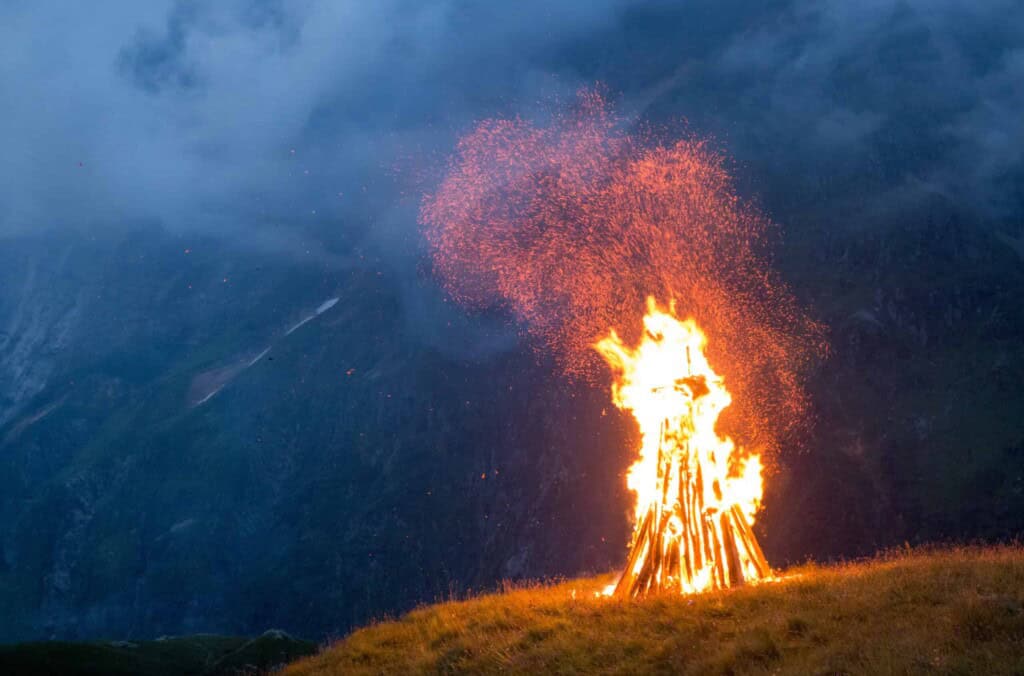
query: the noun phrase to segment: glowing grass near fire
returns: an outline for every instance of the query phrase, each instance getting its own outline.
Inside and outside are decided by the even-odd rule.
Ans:
[[[715,428],[720,413],[732,402],[728,391],[705,357],[706,338],[692,318],[682,322],[671,313],[660,310],[653,298],[648,298],[642,338],[634,349],[625,345],[615,331],[595,345],[616,374],[612,389],[614,404],[633,414],[641,431],[639,457],[629,470],[627,484],[637,495],[633,541],[626,565],[617,583],[605,591],[633,597],[657,590],[673,590],[690,593],[720,588],[769,576],[770,570],[750,526],[762,496],[761,463],[757,454],[740,460],[733,440],[720,437]]]
[[[785,571],[777,583],[750,585],[689,597],[665,594],[637,604],[627,599],[594,597],[608,577],[572,579],[557,585],[510,587],[504,592],[424,606],[396,620],[379,622],[355,632],[317,656],[285,668],[287,676],[430,673],[487,674],[882,674],[1020,674],[1024,665],[1021,638],[1024,634],[1024,550],[1018,547],[891,551],[872,560],[821,567],[813,564]]]

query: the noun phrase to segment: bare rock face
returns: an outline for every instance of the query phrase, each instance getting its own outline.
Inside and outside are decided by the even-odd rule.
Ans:
[[[7,279],[0,317],[0,427],[22,413],[33,399],[45,389],[57,368],[62,355],[74,340],[85,304],[83,289],[68,288],[59,283],[67,267],[67,254],[54,260],[34,251],[21,261],[11,261],[4,274]]]

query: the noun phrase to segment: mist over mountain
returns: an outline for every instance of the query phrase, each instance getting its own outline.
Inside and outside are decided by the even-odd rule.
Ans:
[[[566,380],[501,311],[470,315],[448,301],[431,275],[416,219],[420,196],[437,185],[454,142],[477,120],[497,115],[541,119],[579,87],[601,83],[634,124],[709,137],[728,154],[742,195],[758,201],[781,229],[774,264],[812,314],[829,326],[832,351],[810,381],[814,418],[770,464],[758,535],[772,564],[864,554],[893,543],[1018,537],[1024,522],[1024,230],[1023,7],[1015,2],[696,2],[355,3],[238,0],[214,4],[180,1],[94,5],[14,1],[0,9],[0,472],[0,639],[138,637],[203,631],[257,633],[273,625],[315,639],[453,592],[519,579],[608,570],[622,564],[631,502],[621,476],[631,460],[635,433],[602,389]]]

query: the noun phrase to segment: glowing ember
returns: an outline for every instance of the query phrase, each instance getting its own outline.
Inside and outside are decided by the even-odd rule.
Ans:
[[[628,471],[628,487],[637,494],[633,542],[625,569],[613,592],[634,597],[655,590],[676,590],[687,593],[725,587],[767,576],[771,572],[750,527],[762,495],[760,458],[756,454],[740,461],[733,440],[719,436],[715,428],[720,413],[732,402],[728,391],[705,357],[706,338],[694,320],[679,321],[671,312],[662,312],[649,297],[640,344],[629,349],[614,331],[595,345],[616,374],[612,389],[614,404],[632,413],[640,428],[642,441],[638,459]]]

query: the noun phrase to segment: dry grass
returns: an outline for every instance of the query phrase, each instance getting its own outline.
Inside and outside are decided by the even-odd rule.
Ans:
[[[576,580],[554,586],[539,586],[419,608],[396,621],[382,622],[359,630],[317,655],[289,666],[285,674],[497,673],[722,674],[748,673],[797,674],[1024,674],[1024,549],[1016,547],[950,549],[893,553],[868,561],[827,567],[807,566],[791,570],[778,582],[692,597],[661,596],[635,602],[593,598],[609,577]]]

